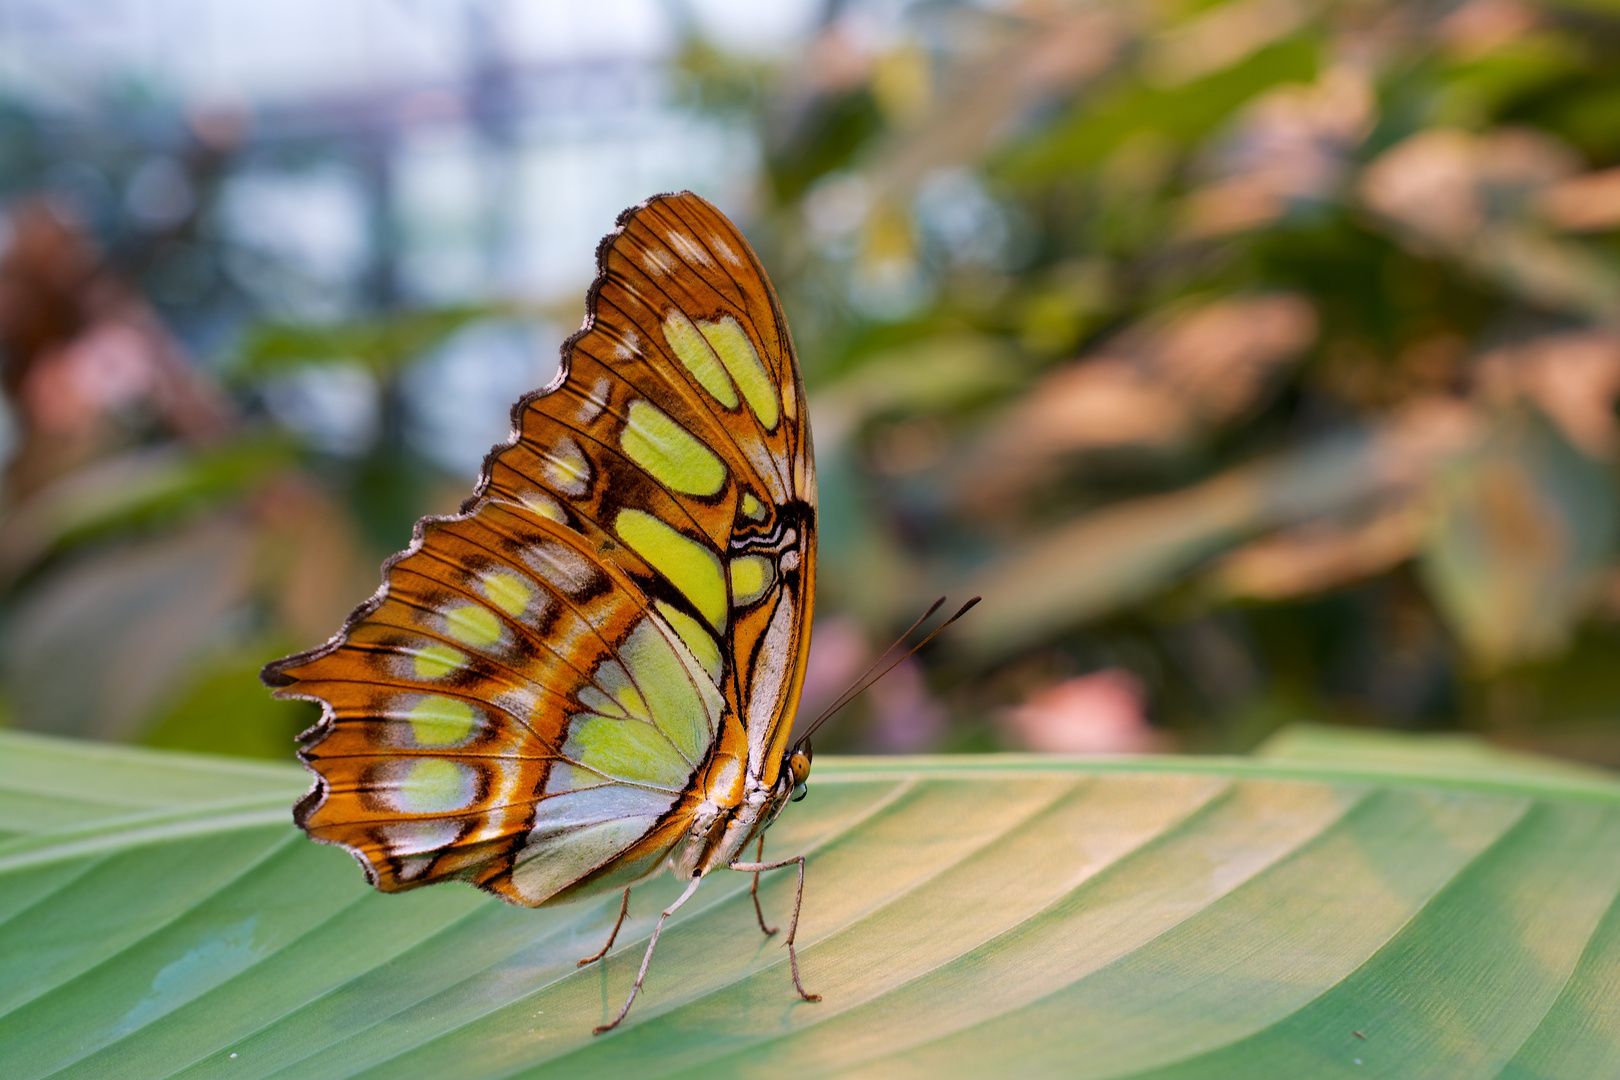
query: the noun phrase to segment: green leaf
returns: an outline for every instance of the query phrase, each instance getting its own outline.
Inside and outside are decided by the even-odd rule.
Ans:
[[[208,657],[196,665],[177,693],[149,723],[139,739],[146,745],[237,756],[285,759],[288,746],[300,731],[319,721],[319,707],[306,701],[293,708],[268,696],[259,678],[264,656],[295,651],[297,646],[279,640],[268,646],[260,640]]]
[[[15,577],[46,556],[78,544],[89,543],[119,534],[166,525],[196,512],[238,498],[271,475],[287,470],[296,463],[296,445],[285,438],[254,436],[203,448],[166,448],[132,452],[112,457],[44,490],[11,511],[0,553],[0,580]]]
[[[235,371],[244,376],[262,375],[337,362],[361,362],[380,374],[391,372],[435,347],[467,324],[502,313],[495,305],[466,305],[394,314],[385,318],[328,325],[267,322],[252,325],[234,350]]]
[[[1261,759],[1068,760],[1030,756],[842,759],[818,764],[808,801],[792,806],[770,834],[769,853],[809,852],[800,958],[819,1005],[796,1000],[781,945],[755,928],[745,875],[719,873],[671,923],[626,1026],[602,1038],[590,1036],[625,995],[658,909],[677,895],[667,875],[633,893],[630,922],[605,964],[575,968],[606,936],[617,898],[543,910],[513,909],[456,884],[391,897],[372,892],[342,852],[307,842],[288,820],[305,778],[297,769],[0,734],[0,807],[12,838],[0,845],[0,1038],[8,1077],[956,1076],[1187,1077],[1596,1077],[1620,1071],[1620,784],[1603,774],[1554,769],[1507,754],[1306,730],[1283,735]],[[766,876],[760,895],[772,919],[789,913],[791,872]]]
[[[1112,88],[1080,98],[1071,117],[1023,146],[1010,150],[996,172],[1015,184],[1039,183],[1064,173],[1093,166],[1143,131],[1160,133],[1179,146],[1192,145],[1229,120],[1235,111],[1261,93],[1281,83],[1313,81],[1319,64],[1319,44],[1308,35],[1299,35],[1259,50],[1242,62],[1198,80],[1167,89],[1144,85],[1134,80],[1120,80]]]

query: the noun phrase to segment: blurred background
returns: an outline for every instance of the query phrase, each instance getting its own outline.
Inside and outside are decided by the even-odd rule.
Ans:
[[[622,209],[657,191],[694,188],[742,224],[780,289],[811,393],[822,507],[820,602],[804,708],[818,710],[938,594],[984,593],[983,606],[830,726],[818,749],[1244,752],[1290,721],[1482,734],[1503,744],[1620,766],[1620,429],[1620,5],[1611,0],[1152,0],[362,0],[251,5],[224,0],[0,0],[0,452],[0,723],[43,732],[284,759],[312,709],[272,702],[255,677],[262,662],[330,636],[422,513],[452,511],[470,491],[483,453],[507,435],[509,404],[555,372],[558,343],[580,323],[596,243]]]

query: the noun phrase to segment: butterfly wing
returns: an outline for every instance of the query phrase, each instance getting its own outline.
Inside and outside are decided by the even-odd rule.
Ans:
[[[522,417],[523,440],[494,464],[485,495],[522,500],[538,489],[565,500],[606,557],[621,563],[666,614],[724,691],[732,709],[747,722],[749,767],[768,787],[774,783],[797,702],[813,604],[816,503],[814,461],[797,360],[774,291],[750,247],[725,217],[700,197],[685,193],[656,198],[629,213],[601,248],[587,327],[571,344],[566,378],[558,390],[535,399]]]
[[[722,214],[693,194],[661,196],[627,212],[601,247],[585,327],[567,343],[558,380],[514,408],[515,439],[489,457],[478,491],[458,516],[419,522],[412,546],[385,565],[383,586],[326,646],[268,665],[264,677],[279,695],[322,701],[324,719],[302,737],[301,756],[318,780],[295,814],[312,837],[351,849],[376,885],[387,892],[460,877],[517,903],[535,905],[616,887],[652,873],[686,833],[698,800],[697,779],[721,750],[723,727],[743,724],[749,773],[774,784],[801,682],[811,610],[814,566],[814,471],[797,365],[773,291],[751,250]]]

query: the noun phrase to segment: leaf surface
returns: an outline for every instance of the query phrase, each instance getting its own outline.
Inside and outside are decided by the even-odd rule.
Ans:
[[[514,909],[455,884],[390,897],[370,891],[344,853],[307,842],[290,823],[290,803],[306,786],[300,769],[5,734],[0,736],[0,1033],[8,1077],[986,1076],[1155,1077],[1595,1077],[1620,1070],[1620,785],[1605,774],[1549,765],[1452,741],[1436,745],[1298,728],[1249,759],[1070,760],[1025,756],[847,759],[818,762],[809,799],[791,807],[770,834],[769,853],[810,852],[800,945],[806,983],[826,1000],[803,1004],[792,993],[784,951],[755,928],[744,875],[718,874],[671,923],[630,1020],[609,1037],[589,1035],[623,1001],[658,911],[678,894],[667,875],[635,891],[625,932],[605,963],[576,969],[611,927],[617,898],[543,910]],[[792,901],[791,872],[767,877],[760,891],[770,917],[784,920]]]

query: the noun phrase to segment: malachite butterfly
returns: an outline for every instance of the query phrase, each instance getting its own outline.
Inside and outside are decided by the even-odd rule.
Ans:
[[[300,757],[317,779],[294,813],[310,838],[349,849],[377,888],[391,893],[451,879],[467,881],[516,905],[541,906],[624,889],[616,935],[633,886],[667,866],[691,882],[665,918],[717,867],[752,872],[798,863],[800,888],[787,938],[795,986],[805,998],[793,945],[803,887],[803,857],[770,864],[742,860],[809,775],[809,742],[788,748],[809,645],[816,557],[816,470],[798,362],[775,293],[754,251],[720,211],[693,193],[658,196],[626,211],[600,246],[583,328],[565,343],[558,377],[513,407],[513,437],[488,455],[474,494],[457,515],[421,519],[408,548],[383,564],[383,584],[324,646],[267,665],[262,677],[278,696],[321,702],[323,719],[300,737]],[[616,1026],[636,998],[658,931],[622,1012],[597,1032]]]

